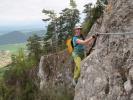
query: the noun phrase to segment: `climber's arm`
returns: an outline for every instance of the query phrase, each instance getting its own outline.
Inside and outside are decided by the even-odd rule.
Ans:
[[[78,39],[75,41],[79,44],[86,45],[86,44],[90,44],[93,39],[95,39],[95,37],[93,36],[89,38],[84,40]]]

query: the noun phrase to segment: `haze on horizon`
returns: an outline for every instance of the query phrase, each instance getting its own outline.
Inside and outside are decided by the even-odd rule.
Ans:
[[[42,14],[42,10],[45,9],[55,10],[57,13],[61,11],[63,9],[67,7],[69,7],[69,0],[2,0],[0,4],[0,27],[7,27],[7,26],[11,27],[15,26],[19,27],[26,27],[34,25],[32,26],[38,27],[38,26],[43,28],[45,24],[42,20],[42,18],[45,16]],[[82,2],[81,4],[81,0],[76,0],[77,6],[77,8],[81,11],[83,10],[83,6],[88,3],[90,2],[94,4],[97,1],[95,0],[82,0]]]

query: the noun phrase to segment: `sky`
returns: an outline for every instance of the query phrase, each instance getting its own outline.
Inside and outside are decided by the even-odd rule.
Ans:
[[[44,22],[40,19],[43,19],[44,15],[42,14],[42,10],[44,9],[48,9],[56,11],[57,13],[61,11],[63,9],[67,7],[69,7],[69,0],[0,0],[0,27],[9,26],[29,26],[31,25],[38,26],[41,25],[42,27]],[[75,0],[77,4],[77,8],[81,11],[83,10],[83,5],[84,5],[90,2],[94,3],[97,1],[95,0]]]

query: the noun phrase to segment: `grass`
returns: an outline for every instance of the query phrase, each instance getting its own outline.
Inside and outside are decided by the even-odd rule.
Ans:
[[[17,44],[12,44],[0,45],[0,51],[11,51],[9,52],[13,53],[17,52],[19,48],[24,48],[25,50],[26,46],[26,43],[19,43]]]

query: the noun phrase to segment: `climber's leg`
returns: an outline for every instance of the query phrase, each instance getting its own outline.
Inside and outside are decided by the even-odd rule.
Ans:
[[[81,58],[78,56],[74,58],[75,65],[74,76],[74,80],[78,80],[78,79],[80,75],[80,70]]]

